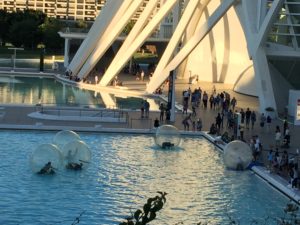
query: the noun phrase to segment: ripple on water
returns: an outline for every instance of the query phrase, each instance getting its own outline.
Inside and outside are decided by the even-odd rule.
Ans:
[[[92,161],[87,169],[78,173],[71,171],[59,170],[55,176],[40,176],[32,174],[28,162],[29,155],[39,144],[50,143],[55,133],[47,132],[11,132],[0,132],[0,158],[6,160],[1,160],[0,165],[1,170],[0,177],[0,224],[28,224],[32,225],[62,223],[71,224],[75,218],[84,212],[81,218],[83,224],[95,225],[93,224],[106,225],[116,224],[136,210],[144,205],[147,199],[156,195],[156,191],[164,191],[168,193],[167,202],[163,210],[158,213],[158,218],[155,223],[159,225],[173,224],[183,221],[187,224],[193,224],[200,221],[209,221],[213,224],[224,224],[227,220],[229,214],[241,221],[256,217],[260,217],[268,213],[272,216],[281,214],[283,205],[288,201],[250,173],[230,171],[226,170],[222,163],[222,155],[206,141],[200,138],[184,138],[180,148],[170,151],[165,151],[157,148],[154,143],[153,138],[148,136],[91,134],[81,134],[81,138],[89,145],[92,151]]]

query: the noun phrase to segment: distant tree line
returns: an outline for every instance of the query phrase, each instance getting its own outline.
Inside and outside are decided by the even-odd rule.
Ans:
[[[28,10],[12,12],[14,13],[10,13],[4,10],[0,10],[0,44],[4,47],[6,43],[10,43],[16,47],[21,47],[35,49],[38,45],[42,44],[48,49],[61,49],[63,45],[63,39],[59,36],[58,31],[61,30],[64,25],[60,20],[53,18],[47,17],[47,15],[40,11]]]

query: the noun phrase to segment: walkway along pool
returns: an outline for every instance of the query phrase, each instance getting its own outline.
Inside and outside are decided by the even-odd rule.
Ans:
[[[1,160],[0,165],[1,170],[0,177],[0,224],[20,224],[24,225],[55,224],[71,224],[77,216],[84,212],[80,219],[80,224],[95,225],[93,224],[106,225],[117,224],[137,209],[142,207],[148,197],[154,196],[157,191],[164,191],[168,193],[167,202],[162,210],[157,214],[157,220],[152,224],[165,225],[171,225],[181,222],[188,225],[207,220],[211,224],[227,224],[229,215],[243,224],[247,224],[254,219],[275,218],[282,216],[284,207],[289,200],[255,175],[251,171],[239,172],[227,170],[223,164],[222,155],[213,145],[203,138],[183,138],[181,148],[171,151],[161,150],[155,147],[153,137],[144,135],[131,135],[79,133],[82,139],[90,146],[92,153],[92,162],[88,168],[80,172],[62,170],[53,176],[40,176],[32,173],[29,164],[29,157],[39,144],[51,143],[55,133],[48,132],[0,131],[0,156]],[[276,224],[274,220],[268,224]]]

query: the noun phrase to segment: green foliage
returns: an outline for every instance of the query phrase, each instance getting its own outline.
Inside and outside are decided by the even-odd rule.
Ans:
[[[126,34],[127,36],[129,34],[135,24],[135,21],[131,21],[124,27],[126,28],[124,28],[122,33]]]
[[[12,44],[16,47],[20,47],[22,46],[30,48],[35,48],[38,43],[40,42],[41,36],[38,30],[38,22],[32,19],[25,19],[27,20],[17,21],[10,27],[9,32],[9,39]]]
[[[28,20],[30,19],[36,21],[37,24],[39,25],[43,23],[47,15],[40,11],[29,10],[25,10],[23,11],[17,11],[9,14],[9,21],[10,25],[11,25],[16,22],[24,20]]]
[[[71,225],[75,225],[80,223],[81,219],[81,218],[85,212],[84,210],[83,212],[81,212],[79,216],[75,218]]]
[[[79,21],[76,21],[75,27],[77,28],[86,29],[88,28],[88,25],[86,21],[82,20],[77,20]]]
[[[37,44],[41,41],[41,34],[39,31],[39,26],[45,21],[46,15],[39,11],[30,10],[18,11],[12,13],[8,13],[2,9],[0,12],[0,38],[2,41],[2,45],[5,45],[6,42],[11,42],[15,47],[19,47],[23,46],[24,47],[35,48]]]
[[[46,48],[54,49],[58,49],[62,48],[63,44],[63,39],[59,36],[58,32],[62,29],[62,23],[58,20],[54,18],[46,18],[45,22],[40,27],[40,29],[43,35],[43,44],[44,44]]]
[[[126,218],[126,221],[119,224],[120,225],[145,225],[149,223],[156,218],[156,212],[157,212],[162,209],[164,204],[166,201],[165,195],[166,197],[167,193],[163,192],[157,192],[157,193],[161,194],[154,197],[155,198],[150,198],[148,199],[146,204],[143,206],[143,210],[139,209],[130,217]]]
[[[8,32],[7,32],[9,29],[9,14],[4,10],[0,10],[0,41],[3,47],[7,41],[8,37]]]
[[[58,32],[62,27],[62,23],[58,20],[54,18],[48,18],[43,12],[39,11],[30,10],[18,11],[12,13],[8,13],[4,10],[0,10],[0,37],[3,46],[8,41],[16,47],[22,47],[34,49],[42,42],[46,48],[57,49],[61,49],[63,45],[63,39],[59,36]]]

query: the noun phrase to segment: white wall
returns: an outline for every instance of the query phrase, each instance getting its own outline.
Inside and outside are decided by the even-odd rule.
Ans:
[[[251,66],[247,68],[243,71],[240,76],[237,80],[233,88],[233,90],[239,93],[245,94],[253,96],[258,97],[257,93],[257,89],[256,84],[254,78],[255,78],[255,74],[253,66]]]
[[[233,8],[231,8],[227,14],[228,21],[221,19],[219,23],[214,27],[212,31],[199,45],[188,58],[187,66],[183,76],[187,78],[189,75],[189,71],[192,71],[192,75],[198,74],[201,81],[218,82],[222,82],[230,84],[235,84],[237,80],[244,71],[252,65],[252,61],[249,59],[245,37],[239,21]],[[213,13],[214,9],[219,5],[219,1],[211,1],[208,8],[206,15],[207,16]],[[200,22],[203,23],[206,19],[204,14]]]

